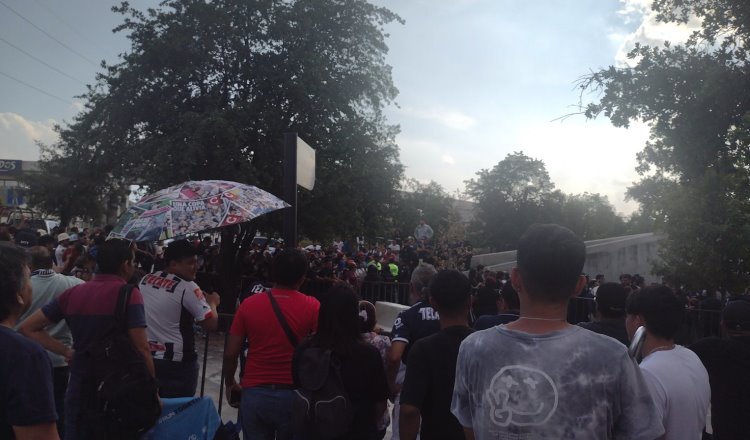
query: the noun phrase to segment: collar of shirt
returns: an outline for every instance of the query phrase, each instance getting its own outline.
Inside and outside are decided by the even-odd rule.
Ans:
[[[48,277],[55,275],[56,273],[54,270],[50,269],[39,269],[32,272],[31,273],[31,277],[35,276]]]

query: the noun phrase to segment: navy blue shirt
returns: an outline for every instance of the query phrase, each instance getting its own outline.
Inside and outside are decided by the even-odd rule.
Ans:
[[[18,334],[13,330],[4,326],[0,326],[0,440],[15,438],[12,426],[28,426],[41,424],[54,423],[57,418],[53,395],[52,366],[46,351],[37,343]]]
[[[410,348],[417,340],[436,333],[440,330],[439,316],[437,312],[431,307],[427,301],[419,301],[410,308],[399,313],[394,323],[392,331],[394,342],[399,341],[404,342],[407,344],[402,356],[402,362],[407,365],[407,359]]]

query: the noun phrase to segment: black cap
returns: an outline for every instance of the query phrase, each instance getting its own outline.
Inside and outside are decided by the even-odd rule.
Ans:
[[[196,249],[191,243],[184,239],[180,239],[173,242],[168,245],[164,253],[165,262],[168,263],[174,260],[179,260],[197,255],[199,253]]]
[[[626,309],[626,303],[629,292],[620,283],[609,282],[608,283],[604,283],[597,288],[596,297],[596,301],[597,307],[602,314],[606,316],[617,317],[624,316]]]
[[[725,307],[722,313],[722,319],[727,330],[746,331],[750,331],[750,301],[742,299],[738,299],[729,302]]]

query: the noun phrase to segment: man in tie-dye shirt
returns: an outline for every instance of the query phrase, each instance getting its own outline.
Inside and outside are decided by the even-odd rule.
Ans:
[[[585,280],[581,273],[585,259],[585,244],[569,230],[557,225],[532,225],[518,242],[517,267],[512,270],[511,281],[519,295],[521,306],[519,319],[511,323],[476,332],[465,339],[459,351],[451,410],[463,427],[467,439],[529,440],[534,439],[616,439],[654,440],[664,433],[653,402],[638,367],[628,354],[625,346],[613,339],[566,323],[568,300],[582,290]]]

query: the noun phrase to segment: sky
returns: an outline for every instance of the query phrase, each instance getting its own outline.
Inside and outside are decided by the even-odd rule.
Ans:
[[[406,23],[387,25],[389,52],[386,60],[393,68],[393,81],[400,92],[395,103],[386,109],[388,121],[401,127],[397,140],[406,176],[425,183],[434,180],[451,193],[464,190],[466,180],[474,177],[479,170],[491,168],[514,150],[544,161],[555,186],[566,193],[598,193],[606,195],[619,213],[628,214],[638,208],[636,202],[624,200],[627,187],[637,180],[636,157],[648,138],[648,127],[637,122],[628,129],[614,128],[605,117],[589,121],[582,116],[560,117],[576,112],[579,96],[575,81],[591,71],[628,62],[625,55],[636,42],[655,44],[683,41],[695,23],[683,26],[657,24],[647,0],[370,0],[397,13]],[[0,159],[37,160],[40,154],[36,142],[51,144],[56,140],[54,125],[70,121],[84,107],[76,97],[86,91],[85,84],[92,84],[102,59],[112,64],[129,46],[124,34],[111,31],[122,19],[109,8],[117,2],[109,0],[0,0]],[[131,5],[139,9],[158,6],[158,0],[130,0]],[[585,95],[584,100],[595,100],[597,95]]]

